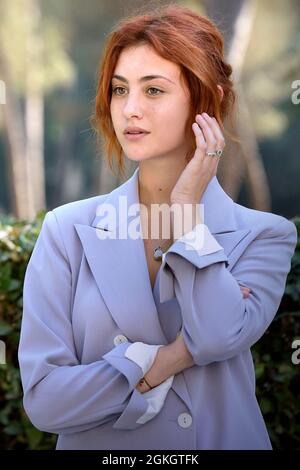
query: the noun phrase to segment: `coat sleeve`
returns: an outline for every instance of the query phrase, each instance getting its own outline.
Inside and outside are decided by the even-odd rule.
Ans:
[[[42,431],[65,434],[87,430],[118,418],[122,418],[114,427],[122,429],[135,429],[142,425],[136,421],[147,412],[148,404],[146,398],[135,388],[138,382],[143,376],[143,370],[137,363],[124,355],[130,345],[135,343],[126,342],[118,345],[97,361],[87,364],[81,364],[78,359],[73,336],[71,313],[71,297],[72,277],[69,263],[54,212],[47,213],[26,270],[23,291],[23,315],[18,355],[24,395],[23,401],[25,410],[32,423]]]
[[[201,255],[201,250],[191,250],[177,240],[163,257],[161,285],[165,296],[170,297],[172,288],[180,305],[183,322],[182,334],[188,349],[193,357],[195,364],[201,366],[231,358],[250,348],[263,334],[270,324],[276,313],[283,295],[287,276],[290,270],[292,258],[297,241],[296,225],[282,217],[277,226],[267,229],[251,242],[231,271],[227,270],[228,260],[224,250],[209,254],[205,253],[205,243],[212,244],[213,235],[208,231],[203,248],[205,255]],[[244,298],[239,285],[248,286],[251,290],[249,298]]]

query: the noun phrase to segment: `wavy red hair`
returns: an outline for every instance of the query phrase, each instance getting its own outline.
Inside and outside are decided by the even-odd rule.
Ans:
[[[186,136],[191,145],[190,149],[186,156],[187,163],[192,157],[196,147],[195,139],[192,127],[196,114],[206,112],[216,118],[224,133],[226,134],[223,123],[226,117],[232,118],[236,98],[231,77],[232,68],[224,59],[224,41],[221,33],[212,21],[186,7],[176,4],[167,5],[145,10],[137,14],[126,17],[119,21],[107,37],[98,71],[98,79],[94,113],[91,119],[91,124],[100,138],[104,138],[102,149],[111,171],[115,174],[113,164],[115,155],[119,175],[124,176],[125,169],[123,152],[115,134],[110,114],[111,88],[111,81],[120,53],[127,47],[139,44],[148,44],[162,57],[177,64],[180,68],[182,77],[190,92],[191,100],[191,110],[186,126]],[[222,87],[224,95],[221,101],[217,85]]]

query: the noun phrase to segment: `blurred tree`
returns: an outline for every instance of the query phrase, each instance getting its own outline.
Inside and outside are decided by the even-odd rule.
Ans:
[[[74,69],[65,51],[63,40],[62,31],[51,17],[44,18],[41,14],[40,4],[39,0],[1,0],[0,52],[0,75],[6,84],[7,96],[6,103],[3,107],[3,126],[7,144],[7,163],[9,171],[10,186],[12,206],[11,211],[15,216],[32,219],[38,210],[45,207],[44,146],[44,93],[59,84],[71,84],[74,79]]]
[[[289,217],[293,217],[300,212],[299,159],[300,133],[300,105],[292,101],[292,83],[300,77],[300,4],[298,0],[288,0],[284,2],[277,0],[260,0],[257,4],[257,12],[254,33],[251,38],[243,71],[242,81],[251,117],[252,125],[259,141],[272,193],[272,203],[275,210]]]
[[[231,0],[225,3],[218,0],[209,1],[205,0],[208,16],[212,18],[222,31],[225,41],[226,58],[233,68],[233,77],[237,94],[237,118],[234,128],[230,128],[230,123],[225,123],[241,140],[240,144],[229,140],[226,150],[226,162],[220,164],[220,179],[225,190],[236,200],[238,195],[243,177],[245,176],[249,194],[249,203],[253,208],[261,210],[270,210],[270,192],[266,175],[259,149],[241,79],[248,49],[255,25],[256,11],[256,0]]]
[[[225,190],[236,199],[255,207],[266,207],[268,199],[268,185],[271,184],[272,198],[282,213],[295,215],[299,206],[300,194],[297,180],[298,160],[297,144],[300,134],[297,106],[290,105],[291,82],[299,77],[299,11],[300,5],[297,1],[263,0],[248,3],[256,8],[248,15],[242,14],[242,4],[246,5],[248,0],[209,1],[191,0],[177,1],[209,16],[217,23],[224,35],[226,56],[234,61],[234,73],[240,76],[237,86],[239,93],[240,115],[238,132],[248,145],[231,147],[227,142],[225,158],[220,162],[220,180]],[[81,0],[39,0],[41,13],[35,33],[41,32],[40,52],[35,55],[42,55],[45,80],[49,86],[41,92],[45,109],[45,131],[44,148],[46,175],[47,206],[51,208],[70,201],[108,192],[121,183],[108,169],[103,155],[95,150],[95,141],[89,120],[94,103],[97,75],[97,68],[107,34],[118,20],[129,14],[138,12],[139,7],[150,5],[142,0],[90,0],[86,6]],[[25,119],[26,96],[25,89],[25,35],[22,26],[13,22],[24,23],[23,9],[26,0],[2,0],[0,9],[6,2],[11,10],[17,10],[17,20],[15,13],[0,24],[0,49],[3,48],[3,29],[6,25],[6,77],[14,71],[14,80],[4,78],[4,66],[0,66],[0,78],[14,85],[7,90],[9,106],[1,106],[2,115],[7,114],[14,126],[6,126],[6,134],[12,134],[10,141],[14,146],[14,161],[7,157],[7,173],[19,164],[19,178],[15,177],[14,187],[27,187],[23,181],[26,176],[24,150],[26,144]],[[56,79],[65,69],[64,62],[76,64],[76,79],[71,87],[59,87],[67,82]],[[0,184],[1,203],[7,206],[4,184]],[[132,173],[133,162],[126,161],[127,177]],[[151,0],[151,4],[163,5],[170,1]],[[248,194],[244,196],[243,180],[248,188]],[[247,102],[247,109],[242,113],[243,101]],[[3,148],[3,138],[0,144],[0,154]],[[25,203],[25,193],[19,203]],[[14,45],[10,43],[10,37],[14,37]],[[31,63],[36,67],[38,59]],[[264,178],[267,169],[268,181]]]

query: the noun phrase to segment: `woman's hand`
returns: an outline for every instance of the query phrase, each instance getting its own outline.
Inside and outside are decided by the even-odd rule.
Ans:
[[[247,288],[249,287],[240,286],[240,288],[242,292],[244,298],[248,298],[250,294],[251,290],[252,289]]]
[[[152,389],[147,385],[145,381],[144,382],[142,378],[138,383],[136,387],[137,390],[142,394],[150,390]]]
[[[197,147],[193,157],[186,166],[176,183],[171,193],[170,199],[171,203],[181,203],[186,204],[190,203],[194,204],[199,202],[209,182],[216,174],[220,157],[216,156],[207,156],[205,152],[214,152],[217,150],[223,150],[225,145],[225,141],[217,120],[208,116],[205,112],[200,115],[196,115],[196,121],[192,126],[195,136]]]

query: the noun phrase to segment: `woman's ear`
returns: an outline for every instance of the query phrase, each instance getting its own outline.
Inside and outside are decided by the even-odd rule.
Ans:
[[[224,94],[223,88],[219,85],[217,85],[218,91],[219,91],[220,101],[222,101]]]

